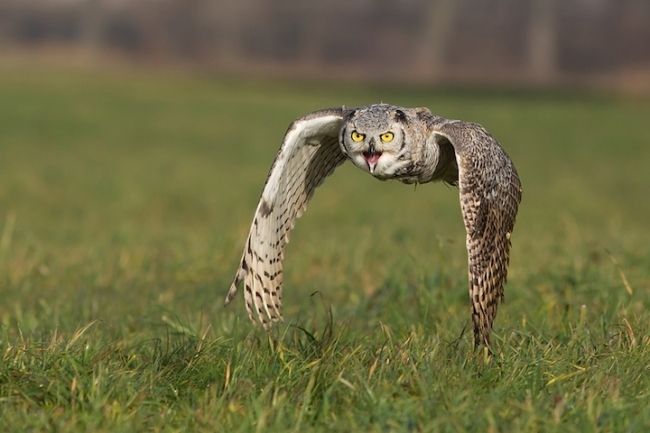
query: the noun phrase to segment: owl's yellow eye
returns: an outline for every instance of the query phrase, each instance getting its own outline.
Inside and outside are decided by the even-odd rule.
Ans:
[[[390,142],[393,140],[394,136],[395,135],[391,132],[387,132],[380,135],[380,138],[382,142]]]
[[[364,140],[365,136],[366,135],[356,132],[358,131],[353,131],[351,134],[351,139],[355,142],[360,142]]]

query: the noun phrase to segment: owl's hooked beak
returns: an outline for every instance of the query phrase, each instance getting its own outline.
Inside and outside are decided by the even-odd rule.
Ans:
[[[363,152],[363,156],[368,166],[370,173],[373,174],[376,166],[383,152],[376,151],[372,142],[371,142],[368,150]]]

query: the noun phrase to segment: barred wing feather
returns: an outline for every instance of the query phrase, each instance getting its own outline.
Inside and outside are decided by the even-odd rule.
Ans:
[[[344,114],[343,109],[328,109],[309,114],[294,121],[287,130],[280,150],[272,166],[255,213],[239,267],[225,300],[226,305],[233,299],[239,286],[243,284],[246,309],[251,320],[260,323],[267,329],[274,321],[282,320],[281,310],[284,249],[289,240],[289,232],[304,211],[315,190],[346,158],[339,146],[338,137]]]
[[[510,245],[510,237],[513,230],[522,192],[520,180],[512,161],[494,138],[479,124],[460,121],[450,121],[433,132],[447,138],[454,147],[458,169],[458,181],[461,209],[466,230],[466,243],[468,258],[469,291],[472,311],[475,345],[484,344],[489,347],[489,336],[497,311],[498,304],[504,297],[503,287],[506,281],[509,261]]]

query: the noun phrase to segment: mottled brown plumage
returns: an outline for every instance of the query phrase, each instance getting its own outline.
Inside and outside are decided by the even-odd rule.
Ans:
[[[316,187],[346,159],[381,180],[394,179],[407,183],[423,183],[441,180],[459,187],[461,208],[467,235],[469,290],[472,310],[475,344],[489,344],[489,337],[507,276],[511,236],[521,196],[521,184],[512,162],[494,138],[481,125],[434,116],[427,108],[405,108],[383,104],[376,104],[352,110],[328,109],[302,116],[291,124],[269,174],[256,211],[237,274],[226,297],[226,304],[232,300],[239,286],[243,284],[246,307],[251,321],[258,321],[266,328],[282,318],[281,309],[284,250],[296,220],[303,212]]]

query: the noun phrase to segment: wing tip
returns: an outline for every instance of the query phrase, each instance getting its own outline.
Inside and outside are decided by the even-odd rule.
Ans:
[[[234,298],[238,290],[236,282],[236,279],[231,285],[228,291],[224,301],[224,306],[228,305]]]
[[[248,270],[248,266],[246,261],[243,259],[233,281],[230,286],[224,301],[224,305],[228,305],[234,298],[238,290],[238,285],[243,281],[246,276]]]

